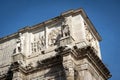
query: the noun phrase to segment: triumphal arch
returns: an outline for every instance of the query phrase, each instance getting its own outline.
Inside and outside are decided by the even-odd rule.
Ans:
[[[0,80],[106,80],[110,78],[111,76],[109,71],[102,61],[102,60],[99,43],[101,40],[101,38],[99,34],[84,11],[83,9],[78,9],[74,10],[70,10],[62,13],[58,16],[49,20],[40,23],[32,26],[28,26],[19,30],[16,33],[0,38]]]

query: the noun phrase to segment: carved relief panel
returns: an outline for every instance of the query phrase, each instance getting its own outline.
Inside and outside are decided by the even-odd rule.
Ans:
[[[93,33],[88,29],[88,26],[86,22],[84,22],[85,28],[85,33],[87,42],[93,47],[94,47],[96,51],[99,51],[99,47],[97,41],[97,40],[94,35],[95,34],[91,34]]]
[[[49,46],[53,46],[58,44],[58,40],[61,35],[60,34],[60,30],[58,29],[55,29],[51,30],[51,31],[48,36],[48,44]]]
[[[45,47],[45,33],[44,29],[41,29],[36,32],[32,33],[32,38],[31,45],[31,49],[32,53],[37,53],[44,49]]]
[[[48,46],[54,46],[59,44],[59,40],[61,37],[61,25],[60,24],[56,24],[48,27]]]

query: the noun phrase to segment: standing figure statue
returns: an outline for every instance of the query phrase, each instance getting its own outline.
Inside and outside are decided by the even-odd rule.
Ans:
[[[70,34],[70,30],[69,25],[70,21],[69,18],[65,17],[65,19],[62,25],[63,30],[62,28],[63,32],[62,30],[63,33],[62,33],[64,37],[67,36],[71,35]]]
[[[43,35],[40,40],[41,42],[41,46],[44,47],[45,47],[45,39]]]
[[[21,52],[22,54],[23,50],[24,38],[22,34],[20,33],[19,32],[19,37],[17,41],[16,52],[16,53],[20,53]]]
[[[63,36],[69,36],[70,34],[69,26],[67,25],[63,25]]]

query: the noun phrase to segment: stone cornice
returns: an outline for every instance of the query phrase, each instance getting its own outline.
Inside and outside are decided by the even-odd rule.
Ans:
[[[32,73],[42,70],[47,69],[45,68],[50,68],[51,67],[62,63],[62,57],[60,55],[56,55],[56,56],[51,57],[43,60],[41,61],[36,62],[38,63],[38,66],[34,67],[30,66],[22,67],[18,62],[14,62],[12,65],[12,69],[10,69],[14,72],[15,71],[20,71],[26,75]]]
[[[73,58],[77,60],[81,59],[86,58],[93,64],[98,71],[98,73],[99,71],[101,75],[102,73],[102,76],[106,79],[110,78],[111,76],[110,72],[109,71],[102,61],[101,60],[97,55],[96,51],[93,47],[89,46],[88,46],[81,48],[78,49],[77,46],[74,46],[74,49],[67,49],[67,50],[63,47],[59,47],[57,51],[59,55],[60,54],[63,56],[72,55]]]
[[[86,13],[82,8],[81,10],[81,14],[87,23],[88,23],[89,27],[87,28],[90,28],[98,40],[99,41],[103,40],[102,39],[100,35],[97,31],[93,24],[89,18]],[[78,11],[80,10],[79,8]]]
[[[88,59],[89,60],[92,65],[93,63],[93,65],[100,74],[106,79],[110,78],[111,76],[110,72],[109,71],[102,61],[99,58],[96,53],[95,49],[89,46],[87,46],[83,48],[79,49],[75,46],[74,45],[74,49],[67,49],[61,46],[62,47],[56,48],[58,49],[54,51],[58,52],[56,54],[56,56],[50,57],[41,61],[38,61],[38,66],[34,67],[30,66],[27,66],[31,68],[27,69],[29,68],[24,68],[19,65],[20,64],[16,62],[11,65],[13,65],[12,67],[12,71],[21,71],[25,74],[27,75],[28,74],[33,73],[40,70],[46,69],[59,64],[63,64],[62,63],[63,60],[62,60],[64,56],[71,55],[72,55],[75,60],[80,60],[84,58]]]
[[[18,32],[14,33],[10,35],[6,36],[2,38],[0,38],[0,43],[4,42],[5,41],[15,38],[18,36]]]
[[[74,55],[75,59],[82,59],[80,58],[84,59],[82,58],[87,58],[96,68],[98,71],[99,72],[103,75],[105,79],[107,79],[111,77],[111,75],[109,71],[102,61],[101,60],[97,55],[95,49],[89,46],[85,47],[81,49],[77,49],[76,47],[74,52],[76,52],[76,54],[74,54],[75,56]]]
[[[63,20],[64,17],[72,15],[70,16],[73,16],[79,14],[81,14],[85,20],[90,26],[89,27],[93,32],[99,41],[101,40],[101,38],[99,34],[92,23],[89,19],[84,10],[80,8],[80,9],[66,11],[66,12],[61,13],[61,15],[51,19],[43,22],[35,25],[31,27],[27,26],[23,28],[18,30],[19,31],[15,33],[4,37],[2,38],[0,38],[0,42],[7,41],[5,40],[10,40],[10,39],[15,37],[19,34],[17,33],[23,33],[28,31],[28,32],[32,30],[39,29],[37,28],[43,27],[47,25],[51,24],[55,22],[55,24],[58,20],[59,21]]]
[[[95,28],[93,24],[90,20],[86,13],[85,12],[82,8],[80,8],[75,10],[70,10],[63,13],[60,15],[63,17],[72,15],[72,16],[76,15],[81,14],[82,16],[88,24],[89,26],[89,27],[95,35],[100,42],[102,39],[101,37]]]

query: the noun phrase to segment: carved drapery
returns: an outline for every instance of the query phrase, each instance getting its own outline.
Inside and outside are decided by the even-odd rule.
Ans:
[[[62,25],[62,37],[70,36],[70,27],[71,19],[70,21],[69,17],[65,17],[63,22]]]
[[[32,49],[32,53],[40,52],[41,50],[45,48],[45,37],[40,35],[39,34],[39,38],[35,37],[34,36],[34,40],[31,44]]]
[[[62,33],[63,31],[62,35],[63,37],[70,36],[70,31],[69,26],[64,24],[65,25],[62,25],[63,28]]]
[[[61,36],[61,31],[58,29],[54,29],[56,30],[53,30],[49,33],[48,38],[48,45],[51,46],[57,45],[59,40]]]

